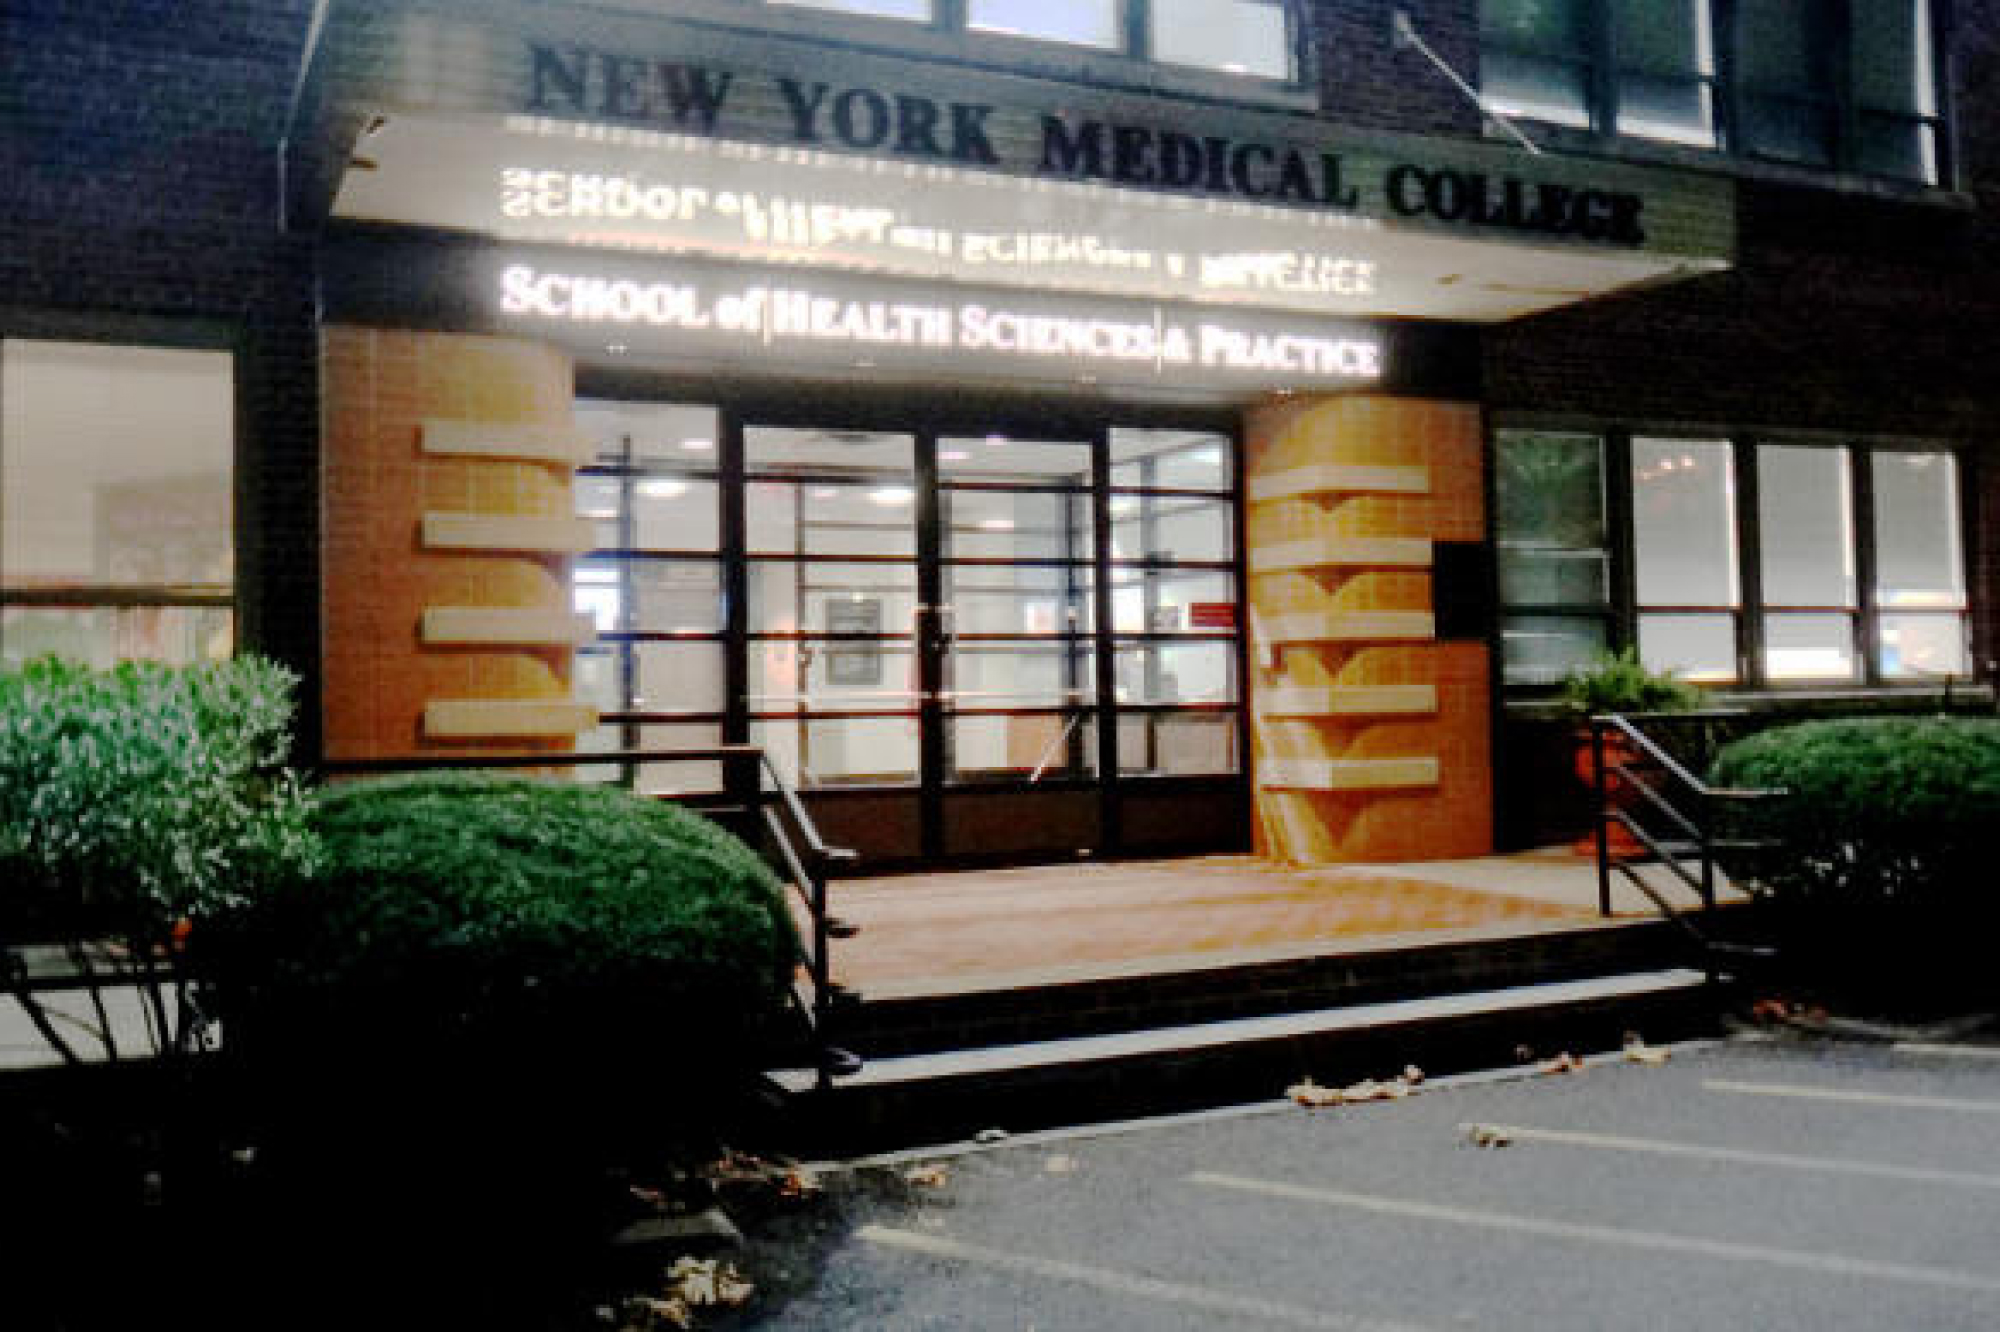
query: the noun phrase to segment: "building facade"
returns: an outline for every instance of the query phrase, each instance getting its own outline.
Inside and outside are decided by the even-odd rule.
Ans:
[[[807,796],[823,829],[879,866],[1251,848],[1298,861],[1385,861],[1474,854],[1559,833],[1564,802],[1541,739],[1550,688],[1598,651],[1625,644],[1748,707],[1964,693],[1992,680],[1996,282],[1991,7],[1968,0],[1566,0],[1304,0],[689,0],[685,3],[238,3],[10,9],[6,165],[21,202],[0,225],[0,478],[7,488],[3,651],[185,657],[254,648],[302,673],[305,759],[493,751],[620,752],[756,743]],[[720,789],[720,763],[654,760],[581,771],[692,799]]]

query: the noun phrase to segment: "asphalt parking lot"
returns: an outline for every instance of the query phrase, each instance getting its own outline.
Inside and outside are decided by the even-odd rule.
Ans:
[[[817,1277],[748,1325],[792,1329],[1145,1330],[1186,1328],[1491,1329],[1992,1329],[2000,1326],[2000,1045],[1864,1045],[1779,1037],[1677,1047],[1663,1066],[1602,1055],[1577,1073],[1477,1075],[1425,1084],[1408,1098],[1314,1110],[1283,1104],[889,1158],[828,1180],[836,1214]]]

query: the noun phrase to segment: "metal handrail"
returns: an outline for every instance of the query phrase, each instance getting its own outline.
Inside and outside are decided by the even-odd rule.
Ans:
[[[1676,713],[1600,714],[1589,717],[1593,789],[1596,802],[1595,836],[1600,914],[1611,916],[1612,873],[1620,874],[1697,945],[1710,981],[1719,979],[1715,943],[1641,873],[1630,857],[1612,855],[1611,829],[1622,828],[1653,861],[1665,866],[1676,881],[1697,895],[1703,915],[1716,910],[1716,812],[1724,803],[1753,801],[1783,796],[1782,790],[1720,787],[1708,784],[1641,729],[1641,723],[1654,720],[1699,721],[1745,716],[1739,709]],[[1615,803],[1611,778],[1616,775],[1689,841],[1698,863],[1693,870],[1684,863],[1686,850],[1649,832],[1632,811]],[[1630,742],[1637,756],[1634,762],[1607,760],[1607,732]],[[1694,810],[1691,814],[1675,803],[1661,787],[1677,781],[1692,799]],[[1655,783],[1643,769],[1649,766],[1664,773],[1669,782]]]
[[[318,768],[325,775],[370,775],[405,771],[564,768],[617,764],[714,761],[757,764],[756,790],[742,803],[755,814],[772,843],[772,855],[806,908],[811,924],[809,941],[801,940],[803,960],[812,984],[812,997],[800,1006],[813,1032],[820,1086],[825,1087],[833,1074],[858,1068],[856,1058],[832,1044],[836,989],[831,976],[831,921],[828,898],[830,867],[855,860],[852,849],[827,845],[799,797],[762,747],[748,744],[721,744],[667,749],[640,748],[582,752],[450,754],[323,759]],[[777,817],[766,795],[773,795],[787,819]]]

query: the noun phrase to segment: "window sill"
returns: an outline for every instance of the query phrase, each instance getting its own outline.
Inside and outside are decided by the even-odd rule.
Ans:
[[[1861,710],[1904,713],[1947,707],[1994,707],[1997,692],[1991,685],[1967,683],[1948,688],[1932,685],[1887,685],[1876,687],[1774,689],[1715,692],[1708,701],[1713,707],[1763,714],[1797,713],[1803,715],[1846,714]],[[1560,698],[1525,696],[1505,698],[1502,710],[1507,721],[1572,723],[1576,716]]]

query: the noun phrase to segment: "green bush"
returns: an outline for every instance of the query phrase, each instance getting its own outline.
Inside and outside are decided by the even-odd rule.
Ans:
[[[556,1064],[594,1076],[677,1070],[691,1081],[758,1064],[783,1029],[796,944],[778,883],[756,854],[715,825],[683,808],[610,789],[486,775],[422,775],[357,782],[328,789],[316,801],[313,818],[327,855],[324,872],[245,917],[223,970],[233,981],[226,1018],[247,1042],[301,1043],[320,1054],[363,1051],[369,1059],[466,1070],[508,1064],[547,1070]]]
[[[286,768],[295,676],[268,661],[248,657],[187,667],[131,662],[106,671],[46,657],[0,673],[0,941],[66,942],[74,961],[130,971],[122,979],[154,984],[152,961],[176,955],[179,942],[310,869],[316,855],[301,788]],[[177,1049],[191,1033],[180,1023],[163,1022],[150,1033],[157,1049]]]
[[[2000,722],[1990,718],[1880,717],[1799,723],[1750,736],[1724,747],[1713,768],[1712,781],[1730,788],[1782,788],[1785,796],[1740,808],[1734,831],[1777,844],[1743,868],[1788,903],[1830,909],[1900,909],[1940,904],[1961,912],[1989,913],[1990,837],[2000,822]]]

